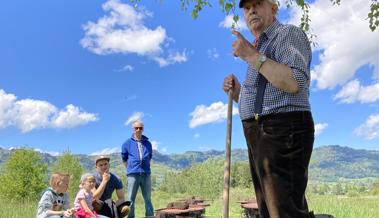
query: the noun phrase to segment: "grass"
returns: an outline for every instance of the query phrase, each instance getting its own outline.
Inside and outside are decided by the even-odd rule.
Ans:
[[[34,200],[26,201],[21,203],[19,202],[13,201],[9,201],[2,199],[0,199],[0,217],[7,218],[34,218],[36,217],[36,213],[38,201]]]
[[[362,196],[352,197],[328,195],[310,195],[308,198],[309,208],[316,213],[325,213],[334,215],[335,218],[374,218],[378,217],[379,211],[379,196]],[[7,201],[3,199],[0,199],[0,211],[1,217],[8,218],[35,218],[37,205],[39,203],[35,200],[26,201],[22,203],[13,201]],[[229,218],[242,218],[242,210],[236,201],[240,200],[244,200],[251,197],[251,190],[231,190],[230,196],[229,213]],[[154,192],[152,195],[155,209],[164,208],[168,203],[178,199],[190,196],[191,195],[183,195],[158,192]],[[210,206],[206,208],[206,212],[205,217],[210,218],[220,218],[222,210],[222,197],[209,201]],[[140,218],[144,216],[144,204],[140,192],[137,196],[136,205],[136,217]]]
[[[332,214],[336,218],[377,218],[379,213],[379,196],[359,196],[355,197],[337,196],[332,196],[328,195],[324,196],[315,196],[317,195],[308,197],[309,207],[316,213],[323,213]]]

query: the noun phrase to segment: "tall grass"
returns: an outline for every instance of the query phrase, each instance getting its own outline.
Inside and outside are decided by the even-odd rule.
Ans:
[[[359,196],[353,197],[329,195],[310,195],[308,198],[309,208],[316,213],[321,213],[332,214],[336,218],[377,218],[379,213],[379,196]],[[22,202],[8,201],[0,198],[0,218],[35,218],[38,201],[34,200],[26,201]],[[245,200],[252,197],[252,191],[243,189],[232,189],[230,193],[230,199],[229,210],[230,218],[242,218],[242,210],[239,203],[236,202],[239,200]],[[182,194],[184,195],[161,192],[154,192],[152,195],[155,209],[166,207],[167,203],[183,198],[191,196],[190,194]],[[222,209],[222,197],[214,199],[209,199],[210,206],[206,208],[206,212],[205,216],[208,218],[220,218]],[[140,193],[139,195],[138,193],[136,203],[136,217],[139,218],[144,217],[144,203]]]
[[[310,209],[317,213],[323,213],[332,214],[336,218],[379,218],[379,196],[358,196],[354,197],[326,195],[324,196],[311,195],[313,196],[308,197],[308,201]]]
[[[36,213],[38,201],[34,200],[26,200],[23,202],[18,202],[11,200],[12,201],[1,199],[0,200],[0,217],[3,218],[34,218],[36,217]]]

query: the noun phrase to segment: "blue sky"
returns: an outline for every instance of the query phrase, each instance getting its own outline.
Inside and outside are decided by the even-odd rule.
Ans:
[[[164,153],[179,153],[191,150],[225,149],[227,95],[221,89],[223,78],[232,72],[242,81],[245,75],[246,64],[231,55],[231,45],[235,38],[229,31],[231,18],[221,13],[215,4],[213,9],[204,9],[197,20],[193,20],[188,12],[180,11],[180,1],[141,1],[137,8],[128,5],[128,1],[113,0],[55,1],[42,0],[38,1],[13,0],[3,2],[0,11],[1,38],[0,49],[0,146],[9,149],[13,147],[28,146],[44,152],[56,154],[68,149],[74,153],[95,154],[119,151],[122,143],[131,135],[131,120],[141,118],[145,124],[144,134],[150,138],[155,149]],[[335,144],[363,149],[379,149],[379,42],[379,31],[370,32],[366,18],[369,4],[362,0],[343,1],[339,7],[332,6],[329,0],[317,0],[311,4],[312,33],[316,34],[317,46],[313,48],[311,104],[316,126],[316,146]],[[246,148],[237,110],[233,115],[232,148]],[[285,23],[299,24],[300,11],[282,8],[278,18]],[[254,39],[241,22],[238,26],[242,34],[250,40]]]

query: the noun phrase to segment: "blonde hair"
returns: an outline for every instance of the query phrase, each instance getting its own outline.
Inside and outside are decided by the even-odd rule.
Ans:
[[[96,177],[92,174],[90,173],[86,173],[82,175],[81,178],[80,182],[81,184],[85,182],[89,177],[91,177],[95,178]]]
[[[55,172],[54,174],[53,172],[50,178],[50,186],[54,189],[58,187],[63,182],[63,180],[68,179],[69,179],[70,175],[66,173],[59,172]]]

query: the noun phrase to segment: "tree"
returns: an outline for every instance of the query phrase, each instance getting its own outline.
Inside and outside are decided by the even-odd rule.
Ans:
[[[370,194],[373,195],[379,195],[379,181],[375,181],[377,182],[373,182],[370,188]]]
[[[53,173],[54,172],[59,172],[66,173],[70,175],[70,179],[68,193],[69,191],[70,196],[75,196],[79,188],[80,183],[80,179],[83,172],[83,169],[80,163],[80,161],[79,157],[75,157],[70,151],[71,150],[65,150],[62,155],[58,157],[52,168]]]
[[[41,155],[37,152],[30,149],[25,148],[21,148],[13,151],[5,165],[4,171],[0,176],[0,196],[5,199],[24,200],[35,199],[39,198],[41,192],[46,186],[47,164],[43,163]]]
[[[296,6],[300,8],[303,12],[300,27],[306,32],[308,32],[310,27],[310,22],[309,13],[310,9],[309,4],[304,0],[286,0],[286,7],[293,7],[294,1]],[[189,7],[193,5],[192,11],[191,12],[191,16],[195,19],[198,17],[199,13],[203,8],[208,7],[214,7],[209,0],[181,0],[181,8],[186,11]],[[371,0],[370,9],[368,13],[367,17],[369,21],[369,27],[373,32],[379,25],[379,4],[378,0]],[[219,0],[218,3],[221,11],[227,15],[231,13],[233,14],[233,19],[236,23],[239,18],[235,10],[239,3],[239,0]],[[330,0],[333,5],[339,5],[342,0]],[[142,0],[128,0],[132,3],[137,3]]]
[[[189,195],[193,195],[213,199],[219,197],[222,191],[223,171],[223,160],[209,159],[201,164],[194,165],[187,169],[186,169],[179,173],[171,172],[166,175],[164,180],[161,186],[160,185],[160,190],[165,191],[171,193],[184,193]]]
[[[342,184],[340,182],[336,182],[338,183],[333,187],[332,193],[333,191],[333,194],[338,195],[344,195],[345,193],[343,189]]]
[[[231,187],[251,188],[252,188],[252,184],[253,184],[251,175],[250,171],[250,167],[248,162],[244,162],[240,161],[242,162],[235,162],[232,164],[231,177]]]

